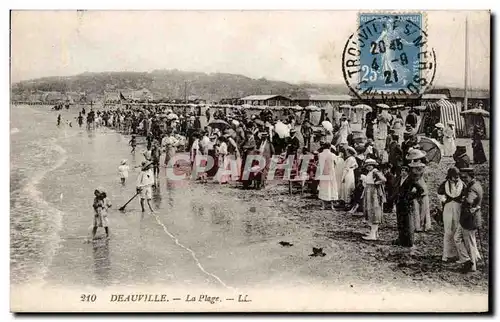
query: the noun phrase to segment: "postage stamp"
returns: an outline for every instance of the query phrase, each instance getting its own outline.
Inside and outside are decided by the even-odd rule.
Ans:
[[[384,95],[389,96],[419,96],[433,83],[436,67],[436,56],[434,50],[427,48],[427,38],[425,13],[420,12],[416,13],[360,13],[358,17],[358,31],[350,37],[346,44],[343,55],[343,69],[345,81],[350,89],[358,96]]]

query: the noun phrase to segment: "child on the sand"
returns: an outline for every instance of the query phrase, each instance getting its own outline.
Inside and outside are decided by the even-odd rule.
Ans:
[[[120,166],[119,165],[118,170],[120,177],[120,178],[122,185],[124,185],[128,176],[129,167],[125,158],[123,161],[122,159]]]
[[[95,238],[98,227],[104,227],[106,233],[106,237],[109,238],[109,232],[108,225],[109,223],[107,215],[107,209],[112,206],[107,197],[106,192],[103,191],[103,189],[96,189],[94,192],[95,197],[93,202],[94,214],[92,237],[94,240]]]
[[[132,148],[131,153],[135,153],[135,149],[137,144],[135,135],[132,135],[132,137],[130,141],[129,140],[129,145],[133,147]]]

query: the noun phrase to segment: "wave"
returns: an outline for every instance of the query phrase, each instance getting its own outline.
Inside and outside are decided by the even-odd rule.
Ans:
[[[50,139],[49,141],[34,143],[45,150],[49,149],[57,152],[60,156],[53,165],[45,170],[40,171],[29,180],[24,187],[20,188],[17,192],[27,197],[33,203],[34,208],[47,215],[45,219],[48,227],[45,230],[44,240],[46,243],[43,248],[43,256],[42,265],[38,267],[37,273],[29,278],[29,283],[36,282],[42,284],[54,257],[57,251],[60,247],[61,241],[60,233],[62,229],[62,220],[64,213],[53,206],[42,197],[42,192],[36,189],[40,182],[51,172],[56,170],[66,163],[68,157],[65,149],[56,143],[57,139]],[[15,253],[15,249],[10,251]]]

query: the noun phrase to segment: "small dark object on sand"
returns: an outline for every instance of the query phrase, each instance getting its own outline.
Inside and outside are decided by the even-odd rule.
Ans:
[[[255,213],[256,211],[256,207],[250,207],[249,211],[250,209],[250,213],[251,212]]]
[[[315,257],[319,256],[323,257],[326,256],[326,253],[323,252],[323,248],[317,248],[313,247],[313,254],[311,254],[308,256]]]
[[[289,247],[293,246],[293,244],[285,241],[280,241],[279,243],[280,245],[285,247]]]

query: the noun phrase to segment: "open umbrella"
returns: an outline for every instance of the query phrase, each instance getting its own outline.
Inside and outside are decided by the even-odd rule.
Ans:
[[[376,105],[377,107],[385,109],[391,109],[391,107],[389,105],[381,103],[380,103]]]
[[[332,130],[333,132],[333,124],[332,126],[331,122],[327,121],[324,121],[321,123],[322,125],[326,130],[331,132]]]
[[[225,121],[223,120],[219,120],[217,119],[212,121],[207,125],[210,126],[212,128],[217,128],[223,131],[231,126]]]
[[[477,108],[473,108],[475,109],[466,110],[460,113],[460,114],[465,115],[476,115],[485,117],[489,117],[490,115],[491,114],[487,111],[482,109]]]
[[[175,113],[171,113],[167,115],[167,119],[170,120],[177,119],[179,118],[178,115],[175,114]]]
[[[392,105],[392,109],[404,109],[405,107],[405,105],[403,104],[398,104],[393,106]]]
[[[363,109],[365,111],[370,112],[372,111],[372,107],[368,106],[370,105],[363,104],[359,104],[354,106],[355,109]]]
[[[421,136],[423,137],[418,137],[418,146],[419,144],[421,150],[425,152],[426,152],[426,157],[428,162],[435,162],[437,165],[440,162],[442,154],[440,146],[440,144],[434,139],[429,138]]]
[[[288,108],[295,110],[300,110],[298,111],[303,110],[303,109],[304,108],[298,105],[294,105],[296,106],[291,106]]]
[[[313,105],[310,105],[305,108],[307,110],[314,111],[318,111],[322,110],[318,107]]]

